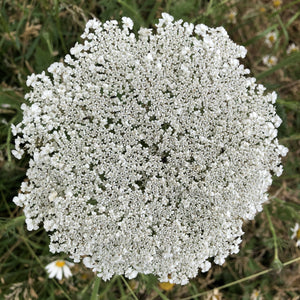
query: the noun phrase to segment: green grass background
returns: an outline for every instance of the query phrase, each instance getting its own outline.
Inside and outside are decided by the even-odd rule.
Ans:
[[[299,51],[289,55],[286,51],[290,42],[300,46],[300,1],[283,1],[282,5],[276,8],[272,1],[256,0],[245,1],[157,0],[39,0],[1,0],[0,5],[0,299],[143,299],[147,300],[164,299],[212,299],[208,292],[218,287],[221,294],[216,299],[249,299],[256,288],[264,299],[300,299],[300,249],[295,246],[295,240],[290,239],[291,229],[296,222],[300,223],[300,158],[300,55]],[[30,232],[26,231],[22,209],[16,207],[12,200],[17,193],[22,181],[26,179],[28,156],[19,161],[10,155],[14,143],[11,133],[10,125],[19,123],[22,117],[20,106],[24,101],[24,96],[28,89],[25,84],[28,74],[42,72],[53,62],[60,61],[76,41],[80,41],[80,36],[88,19],[96,17],[103,21],[110,19],[120,20],[123,16],[129,16],[135,21],[134,31],[138,30],[140,26],[152,27],[163,12],[168,12],[178,19],[195,23],[204,23],[210,27],[224,26],[233,40],[237,43],[246,46],[249,55],[242,61],[251,71],[254,76],[271,91],[275,90],[278,94],[277,110],[283,121],[279,131],[279,141],[290,149],[284,161],[284,174],[279,178],[275,178],[270,191],[270,201],[264,206],[264,210],[254,220],[244,224],[244,234],[240,253],[229,257],[223,267],[215,266],[206,274],[201,273],[186,286],[175,285],[170,291],[165,291],[159,287],[156,277],[140,275],[134,280],[129,281],[121,276],[116,276],[108,282],[100,281],[95,282],[95,275],[81,264],[77,264],[72,268],[73,276],[67,280],[48,279],[44,266],[57,258],[66,258],[64,254],[53,256],[48,249],[48,237],[43,229]],[[275,30],[279,38],[271,49],[264,42],[266,34]],[[263,65],[262,58],[266,55],[275,55],[278,59],[278,64],[270,68]],[[232,23],[229,17],[230,12],[236,12],[236,24]]]

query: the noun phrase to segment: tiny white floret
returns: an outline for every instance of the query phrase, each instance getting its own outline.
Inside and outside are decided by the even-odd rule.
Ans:
[[[122,19],[123,25],[124,28],[128,28],[128,29],[132,30],[134,24],[131,18],[127,17],[123,17]]]

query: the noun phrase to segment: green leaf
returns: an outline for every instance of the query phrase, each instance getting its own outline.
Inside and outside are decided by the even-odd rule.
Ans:
[[[42,47],[38,47],[36,48],[35,57],[35,71],[36,69],[37,73],[41,73],[42,71],[47,69],[54,61],[55,60],[51,54],[47,51],[41,48]]]
[[[5,231],[13,227],[16,227],[20,225],[24,224],[25,218],[25,216],[21,216],[17,217],[1,224],[2,222],[1,220],[0,225],[0,231]]]

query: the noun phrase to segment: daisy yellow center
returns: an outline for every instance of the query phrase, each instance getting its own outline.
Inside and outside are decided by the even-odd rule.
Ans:
[[[282,3],[282,1],[280,0],[273,0],[273,6],[275,7],[279,7]]]
[[[272,58],[269,58],[268,61],[269,64],[273,64],[274,62]]]
[[[274,42],[275,40],[275,38],[272,34],[269,38],[270,42]]]
[[[160,282],[159,285],[159,287],[165,291],[168,291],[172,289],[175,284],[172,284],[168,282]]]
[[[234,20],[236,15],[234,15],[236,14],[232,12],[229,14],[229,18],[232,22]]]
[[[296,233],[296,237],[299,241],[300,237],[300,229],[298,229]]]
[[[262,13],[264,13],[266,11],[265,7],[262,7],[258,10]]]
[[[56,266],[62,268],[65,264],[65,262],[63,261],[57,261],[55,264]]]
[[[172,286],[176,285],[169,282],[160,282],[159,285],[159,287],[165,291],[169,291],[174,287]],[[168,278],[171,279],[171,275],[169,273]]]

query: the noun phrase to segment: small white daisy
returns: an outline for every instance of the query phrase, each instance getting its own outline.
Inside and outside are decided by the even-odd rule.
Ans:
[[[207,296],[206,300],[221,300],[222,298],[222,293],[220,293],[218,289],[214,289],[213,292],[209,293]]]
[[[293,229],[292,227],[291,230],[293,233],[292,232],[291,239],[297,238],[295,239],[297,239],[296,244],[297,247],[300,247],[300,228],[298,223],[296,223]]]
[[[232,24],[236,24],[236,20],[237,12],[236,10],[232,10],[225,16],[227,17],[227,21]]]
[[[289,45],[287,49],[287,53],[288,55],[292,53],[294,53],[298,51],[299,51],[299,47],[297,46],[293,43]]]
[[[250,300],[263,300],[263,298],[261,294],[260,290],[254,289],[250,297]]]
[[[273,46],[277,39],[277,35],[276,32],[270,32],[266,35],[265,40],[265,42],[270,49]]]
[[[266,55],[268,56],[264,56],[262,60],[265,65],[269,67],[271,67],[277,64],[278,59],[276,58],[278,57],[272,56]]]
[[[49,275],[49,278],[53,278],[55,277],[59,280],[61,280],[63,277],[68,278],[73,275],[72,274],[71,271],[69,267],[75,266],[74,265],[74,264],[70,262],[63,260],[57,260],[49,264],[45,267]]]

